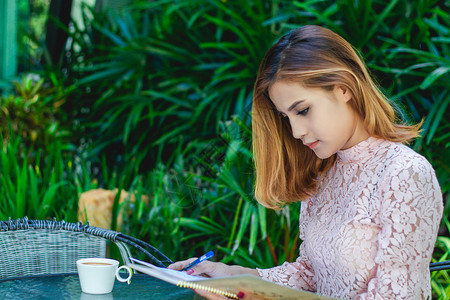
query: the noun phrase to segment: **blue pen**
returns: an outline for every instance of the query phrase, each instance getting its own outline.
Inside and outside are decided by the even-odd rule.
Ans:
[[[183,267],[182,271],[186,271],[190,269],[200,263],[205,260],[207,260],[213,257],[214,255],[214,251],[211,250],[194,261],[184,268]]]

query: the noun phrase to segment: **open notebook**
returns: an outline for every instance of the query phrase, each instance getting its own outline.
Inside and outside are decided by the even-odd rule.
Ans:
[[[197,276],[189,275],[185,272],[178,271],[165,268],[157,267],[149,263],[132,258],[130,258],[133,263],[127,265],[139,272],[144,273],[172,284],[182,287],[203,290],[222,295],[234,299],[238,299],[236,295],[241,291],[248,295],[252,295],[254,299],[283,299],[287,300],[308,299],[334,299],[328,297],[322,296],[312,293],[291,288],[264,280],[256,276],[248,275],[242,275],[226,277],[208,278]]]

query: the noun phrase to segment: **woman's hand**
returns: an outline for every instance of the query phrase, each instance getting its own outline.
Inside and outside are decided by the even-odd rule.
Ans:
[[[215,277],[228,276],[232,275],[232,268],[235,266],[229,266],[223,263],[207,261],[203,261],[187,271],[188,274],[193,275],[199,275],[209,277]],[[189,258],[191,259],[176,262],[168,266],[169,269],[181,270],[195,260],[197,258]]]
[[[199,275],[207,277],[220,277],[237,275],[248,274],[259,276],[259,275],[256,269],[247,268],[236,265],[228,265],[219,262],[203,261],[187,271],[188,274],[193,275]],[[181,270],[195,260],[197,258],[192,258],[185,260],[176,262],[168,266],[169,269],[177,270]]]

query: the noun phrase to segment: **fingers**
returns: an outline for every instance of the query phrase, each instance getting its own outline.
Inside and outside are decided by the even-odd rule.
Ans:
[[[188,270],[188,274],[202,275],[206,275],[209,276],[214,275],[217,271],[217,267],[218,267],[224,264],[208,261],[203,261],[194,267]],[[198,258],[194,257],[193,257],[188,259],[175,262],[167,267],[168,269],[177,270],[182,270],[188,265],[192,262]]]
[[[186,271],[190,275],[201,275],[209,277],[214,277],[227,275],[223,271],[226,269],[226,265],[222,263],[206,261],[203,261],[194,267]],[[169,269],[177,270],[181,270],[191,263],[193,261],[197,258],[189,258],[191,259],[176,262],[168,266]]]
[[[198,258],[194,257],[186,260],[180,261],[178,261],[172,264],[167,267],[169,269],[177,270],[181,270],[192,262]]]
[[[230,274],[230,269],[231,267],[223,263],[217,262],[205,261],[188,270],[190,271],[194,271],[188,274],[195,275],[199,275],[207,277],[220,277],[229,276]]]

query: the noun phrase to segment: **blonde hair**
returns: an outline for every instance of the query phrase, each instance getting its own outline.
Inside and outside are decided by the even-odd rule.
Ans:
[[[396,142],[406,142],[417,136],[421,124],[410,126],[398,123],[397,114],[387,99],[372,80],[363,61],[355,50],[345,39],[328,29],[313,25],[307,25],[292,31],[283,37],[268,50],[260,65],[254,88],[252,117],[253,149],[256,172],[255,197],[263,206],[278,209],[287,203],[305,200],[317,191],[317,177],[330,168],[335,160],[335,155],[327,159],[319,159],[312,150],[303,145],[301,141],[294,138],[289,124],[281,119],[269,97],[268,90],[275,82],[281,80],[298,82],[307,87],[319,87],[330,91],[337,85],[344,86],[352,92],[351,105],[364,122],[365,128],[370,135]]]

